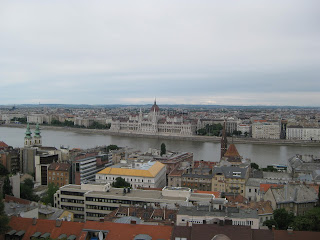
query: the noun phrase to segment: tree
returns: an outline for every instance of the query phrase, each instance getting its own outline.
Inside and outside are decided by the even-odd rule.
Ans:
[[[252,169],[253,168],[259,170],[259,165],[255,163],[251,163],[250,165]]]
[[[293,225],[294,230],[303,231],[320,231],[320,208],[318,207],[316,207],[306,212],[305,215],[296,217],[294,220]]]
[[[54,204],[54,195],[59,188],[59,186],[58,186],[53,183],[49,183],[48,185],[48,189],[45,196],[41,199],[43,203],[44,202],[47,206],[50,203],[52,207]]]
[[[163,143],[161,144],[161,148],[160,155],[163,156],[161,155],[166,154],[166,147],[165,143]]]
[[[0,176],[5,176],[9,174],[9,173],[5,166],[1,163],[0,164]]]
[[[7,175],[5,179],[4,178],[3,189],[3,199],[7,193],[7,195],[10,195],[12,196],[13,195],[12,190],[12,188],[9,177]]]
[[[319,185],[318,194],[318,203],[317,204],[319,208],[320,206],[320,187]]]
[[[120,148],[116,145],[108,145],[106,149],[107,151],[108,152],[112,150],[117,150]]]
[[[33,190],[34,184],[32,180],[30,179],[25,179],[23,183],[21,184],[20,185],[20,195],[22,199],[26,199],[32,201],[39,201],[39,197],[36,195],[35,195]]]
[[[276,225],[277,229],[282,230],[287,230],[289,226],[293,223],[294,219],[294,217],[293,213],[289,213],[284,209],[275,209],[273,213],[275,222],[277,223]]]
[[[121,177],[117,177],[115,182],[112,183],[112,187],[119,188],[121,188],[130,187],[130,183],[126,182],[124,178]]]
[[[266,220],[263,224],[263,225],[269,227],[267,228],[272,229],[272,226],[275,226],[275,228],[278,228],[277,222],[273,219],[269,219],[271,220]]]
[[[10,228],[8,224],[9,224],[9,219],[4,210],[4,205],[2,196],[0,196],[0,235],[6,233],[9,229]]]

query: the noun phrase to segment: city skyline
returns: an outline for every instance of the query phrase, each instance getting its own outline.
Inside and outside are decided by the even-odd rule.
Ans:
[[[199,2],[187,1],[183,3],[176,1],[133,1],[113,2],[98,1],[93,4],[87,1],[52,1],[48,2],[36,1],[4,1],[0,3],[0,78],[2,93],[0,97],[0,105],[29,104],[85,104],[93,105],[126,104],[134,105],[152,104],[156,96],[159,105],[164,104],[270,106],[320,106],[320,35],[318,10],[320,6],[318,1],[245,1],[238,2],[203,1]]]

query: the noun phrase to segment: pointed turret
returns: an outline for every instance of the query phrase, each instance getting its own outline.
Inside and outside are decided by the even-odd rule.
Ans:
[[[227,150],[227,142],[226,127],[226,120],[224,120],[224,124],[222,132],[221,145],[221,155],[220,159],[222,159]]]
[[[30,127],[28,122],[27,127],[25,134],[24,141],[24,145],[25,147],[29,147],[32,146],[33,142],[32,144],[32,136],[31,136],[32,134],[30,130]]]
[[[39,124],[37,124],[36,127],[35,134],[33,140],[34,138],[34,146],[42,146],[42,138],[40,134],[41,134],[40,127],[39,129]]]

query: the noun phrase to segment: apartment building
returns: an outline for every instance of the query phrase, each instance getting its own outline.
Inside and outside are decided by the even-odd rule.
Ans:
[[[48,184],[51,183],[52,183],[58,186],[62,186],[67,185],[70,183],[71,183],[71,165],[67,163],[58,163],[57,162],[50,164],[50,165],[48,169]]]
[[[108,167],[97,173],[95,179],[97,183],[108,183],[112,184],[118,177],[124,178],[127,182],[131,184],[132,188],[162,188],[166,186],[166,166],[160,162],[156,161],[151,162],[151,161],[136,160],[129,163],[124,162],[119,164]]]
[[[257,121],[259,122],[254,122],[252,125],[252,138],[261,139],[280,139],[280,135],[281,129],[280,124],[277,122],[265,122]]]
[[[264,199],[266,201],[270,201],[272,206],[273,210],[278,209],[284,208],[286,211],[291,212],[296,216],[303,215],[309,210],[315,207],[318,200],[317,192],[314,188],[306,185],[291,184],[287,184],[281,187],[270,187],[265,194]]]
[[[195,224],[220,224],[224,222],[228,223],[230,225],[249,226],[253,229],[259,229],[259,218],[258,214],[256,210],[246,209],[240,209],[236,207],[226,207],[222,209],[218,210],[213,210],[210,206],[206,206],[188,207],[182,206],[179,210],[177,216],[177,221],[176,226],[189,226]]]
[[[247,180],[249,176],[249,167],[243,167],[245,168],[233,166],[222,166],[220,167],[215,167],[213,170],[212,187],[212,191],[218,191],[228,193],[232,193],[239,194],[243,196],[244,196],[245,192],[245,185]]]
[[[98,220],[117,208],[121,205],[127,207],[131,205],[142,206],[165,207],[176,208],[182,205],[191,205],[195,202],[200,203],[208,203],[214,199],[214,195],[210,194],[204,194],[194,193],[188,188],[174,188],[166,187],[161,190],[163,191],[153,190],[129,189],[115,188],[111,188],[109,183],[107,184],[96,184],[67,185],[62,187],[54,194],[54,205],[55,207],[68,210],[74,213],[75,221]]]
[[[73,171],[73,177],[72,182],[76,184],[80,184],[89,181],[94,181],[96,173],[100,171],[105,168],[105,165],[109,163],[108,160],[108,155],[106,154],[97,155],[97,153],[88,153],[77,157],[76,158],[73,162],[72,173]]]
[[[320,128],[313,128],[298,126],[287,126],[286,131],[286,139],[295,140],[315,141],[319,141],[320,139]]]

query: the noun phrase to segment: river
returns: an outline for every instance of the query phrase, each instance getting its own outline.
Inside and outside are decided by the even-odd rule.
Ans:
[[[194,152],[194,160],[218,161],[220,157],[220,143],[191,141],[175,140],[169,140],[153,138],[141,138],[105,135],[90,133],[80,133],[70,130],[60,129],[62,130],[43,130],[41,131],[43,146],[54,146],[58,148],[63,145],[63,146],[73,148],[89,148],[104,145],[114,144],[123,147],[129,147],[145,151],[149,148],[158,148],[159,150],[162,142],[166,144],[167,150],[178,151],[183,151]],[[246,144],[240,143],[236,144],[239,154],[245,158],[249,158],[260,166],[264,167],[270,164],[286,164],[287,159],[297,154],[309,154],[320,157],[320,150],[319,146],[296,146],[292,145],[286,146],[278,145]],[[15,147],[23,147],[25,128],[0,127],[0,141],[3,141],[9,145]],[[31,129],[32,133],[35,129]]]

